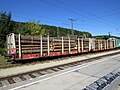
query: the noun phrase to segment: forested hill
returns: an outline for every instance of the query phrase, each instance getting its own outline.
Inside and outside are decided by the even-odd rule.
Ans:
[[[61,27],[52,26],[46,25],[41,25],[44,27],[48,30],[49,30],[50,35],[53,36],[61,36],[72,35],[72,30],[70,29],[65,28]],[[85,32],[82,32],[77,30],[73,30],[74,35],[76,35],[80,37],[86,37],[84,36],[89,37],[93,36],[92,35],[91,33],[87,32],[83,31]]]
[[[22,35],[33,35],[31,36],[40,35],[46,36],[48,35],[53,37],[60,36],[64,36],[71,35],[71,33],[73,33],[71,29],[69,29],[61,27],[52,26],[46,25],[41,25],[39,21],[34,21],[34,20],[27,22],[19,22],[12,20],[11,19],[12,15],[10,14],[12,13],[0,12],[0,51],[1,53],[1,49],[4,48],[5,45],[6,47],[5,43],[6,45],[5,41],[6,43],[6,36],[11,33],[16,33],[16,34],[20,33]],[[82,32],[75,30],[74,31],[74,35],[82,37],[91,37],[92,35],[88,32]]]
[[[31,34],[32,30],[31,32],[32,28],[35,34],[36,31],[36,34],[34,35],[39,35],[40,34],[44,36],[45,36],[49,35],[53,37],[62,36],[72,35],[72,31],[74,34],[75,35],[82,37],[91,37],[92,36],[91,33],[87,32],[83,31],[85,32],[82,32],[78,30],[73,30],[73,31],[70,29],[65,28],[61,27],[47,25],[41,24],[39,24],[39,21],[35,22],[36,21],[24,22],[18,22],[14,21],[14,25],[15,24],[13,32],[16,33],[21,33],[23,35],[33,35]],[[30,29],[31,27],[31,31]],[[35,25],[32,25],[33,24]],[[42,32],[39,32],[40,31]]]

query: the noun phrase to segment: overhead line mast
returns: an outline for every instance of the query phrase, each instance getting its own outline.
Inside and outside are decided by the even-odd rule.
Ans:
[[[71,34],[74,35],[73,23],[73,21],[77,21],[75,19],[71,18],[68,19],[71,21]]]

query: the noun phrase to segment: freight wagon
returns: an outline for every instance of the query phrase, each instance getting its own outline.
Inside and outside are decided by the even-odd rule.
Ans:
[[[8,35],[7,36],[7,51],[8,55],[10,55],[12,59],[17,60],[26,60],[38,58],[43,57],[49,57],[65,55],[72,54],[87,52],[94,51],[106,50],[110,49],[114,49],[116,44],[116,40],[106,40],[102,39],[88,38],[81,38],[65,37],[52,37],[46,36],[48,37],[38,36],[24,36],[19,34],[19,35],[12,33]]]
[[[115,39],[115,46],[118,48],[120,48],[120,39]]]

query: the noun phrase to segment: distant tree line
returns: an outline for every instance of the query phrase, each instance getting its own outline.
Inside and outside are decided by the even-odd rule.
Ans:
[[[115,38],[120,39],[120,37],[113,36],[105,35],[100,35],[96,36],[92,36],[93,38],[100,39],[105,39],[106,40],[110,38]]]
[[[59,27],[47,25],[44,25],[40,24],[40,22],[39,21],[35,22],[36,21],[22,22],[15,22],[14,20],[15,25],[13,30],[14,32],[14,33],[18,34],[19,33],[23,35],[32,35],[32,36],[36,35],[40,35],[47,36],[48,35],[52,37],[65,36],[71,35],[72,34],[71,29],[70,29]],[[81,36],[92,37],[92,35],[88,32],[83,32],[76,30],[74,30],[74,35]]]
[[[54,37],[60,36],[64,36],[71,35],[71,29],[64,28],[60,27],[45,25],[41,25],[40,22],[41,21],[36,21],[32,20],[34,21],[24,22],[19,22],[11,20],[11,14],[10,12],[6,13],[8,12],[0,12],[0,53],[1,53],[3,48],[5,48],[6,44],[6,36],[10,33],[14,33],[18,34],[19,33],[23,35],[41,35],[46,36],[48,35]],[[92,35],[88,32],[83,32],[76,30],[74,30],[74,35],[86,37],[91,37]]]

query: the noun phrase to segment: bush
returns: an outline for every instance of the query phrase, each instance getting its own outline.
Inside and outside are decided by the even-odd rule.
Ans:
[[[4,49],[0,48],[0,54],[2,54],[3,50]]]

